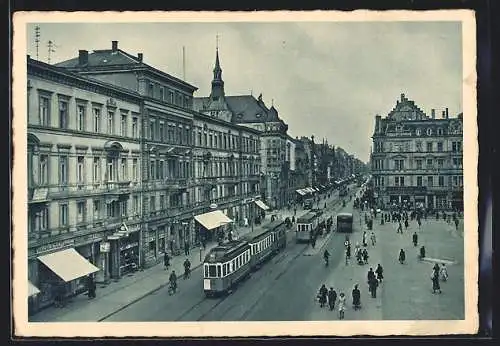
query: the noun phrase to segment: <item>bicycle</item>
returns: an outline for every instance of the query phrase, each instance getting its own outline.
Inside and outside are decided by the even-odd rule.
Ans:
[[[168,288],[168,293],[170,296],[176,293],[177,289],[177,285],[173,283],[170,283],[169,287]]]

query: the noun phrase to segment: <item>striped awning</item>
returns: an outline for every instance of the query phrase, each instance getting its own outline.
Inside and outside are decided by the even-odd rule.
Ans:
[[[270,209],[266,204],[259,200],[255,200],[256,205],[260,207],[260,208],[264,210],[268,210]]]
[[[307,191],[306,193],[303,189],[299,189],[295,191],[297,192],[297,193],[303,196],[304,195],[307,193]]]

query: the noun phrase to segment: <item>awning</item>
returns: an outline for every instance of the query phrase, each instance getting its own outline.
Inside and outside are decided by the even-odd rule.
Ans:
[[[35,295],[41,292],[40,291],[34,284],[32,284],[28,279],[28,296],[30,297]]]
[[[269,210],[270,208],[260,200],[255,200],[256,205],[260,207],[261,209],[265,210]]]
[[[38,257],[39,260],[58,276],[66,282],[68,282],[95,272],[100,270],[89,262],[73,248],[68,249]]]
[[[195,216],[195,220],[205,227],[207,230],[211,230],[226,224],[231,223],[234,221],[232,220],[219,210],[216,210],[211,212]]]
[[[320,191],[318,187],[314,187],[314,188],[318,193]]]
[[[303,189],[299,189],[295,191],[297,192],[297,193],[303,196],[304,195],[307,193],[307,191],[306,193]]]

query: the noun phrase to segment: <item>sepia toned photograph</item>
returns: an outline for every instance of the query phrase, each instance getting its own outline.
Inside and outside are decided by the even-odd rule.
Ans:
[[[16,334],[26,336],[227,336],[292,335],[430,335],[474,333],[478,327],[477,132],[474,13],[470,11],[386,12],[357,11],[350,13],[325,12],[197,13],[140,12],[136,13],[17,13],[14,17],[14,70],[13,297]]]

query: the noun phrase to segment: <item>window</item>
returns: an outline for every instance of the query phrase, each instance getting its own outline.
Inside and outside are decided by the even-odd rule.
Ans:
[[[437,160],[438,164],[438,168],[443,168],[444,164],[444,160],[443,159],[439,159]]]
[[[438,128],[437,133],[439,136],[443,135],[443,129],[442,128]]]
[[[404,177],[395,177],[395,186],[404,186]]]
[[[101,201],[99,200],[94,200],[93,203],[93,216],[95,220],[97,220],[101,218]]]
[[[101,111],[99,108],[95,108],[93,109],[94,117],[94,127],[93,129],[95,133],[99,133],[100,131],[100,117]]]
[[[161,85],[159,88],[159,93],[160,93],[159,97],[161,101],[164,101],[164,89]]]
[[[208,265],[208,275],[209,273],[208,277],[216,277],[216,273],[217,269],[216,270],[216,265]]]
[[[417,176],[417,186],[420,186],[418,187],[422,186],[422,178],[421,176]]]
[[[158,173],[157,171],[159,178],[160,179],[164,179],[164,162],[165,161],[161,160],[159,162]]]
[[[402,159],[398,159],[396,160],[395,161],[395,169],[398,170],[404,170],[404,160]]]
[[[59,161],[59,184],[62,185],[66,185],[68,182],[68,156],[60,156]]]
[[[114,134],[114,112],[112,111],[108,111],[108,123],[107,128],[108,134]]]
[[[77,126],[78,131],[85,131],[85,106],[83,105],[77,105]]]
[[[156,210],[156,200],[155,196],[151,196],[150,199],[150,210],[151,212],[155,212]]]
[[[430,128],[428,128],[426,132],[428,136],[431,136],[432,134],[432,129]]]
[[[60,220],[60,227],[63,227],[68,225],[68,205],[66,204],[60,204],[59,212]]]
[[[115,162],[113,158],[108,157],[107,160],[107,180],[108,182],[112,182],[118,179],[117,175],[115,171]]]
[[[417,159],[416,162],[417,169],[422,169],[422,161],[421,159]]]
[[[428,169],[433,167],[433,159],[427,159],[426,162],[426,166]]]
[[[458,184],[458,176],[453,176],[453,186],[457,186]]]
[[[86,203],[83,201],[79,201],[81,202],[77,202],[77,223],[84,223],[86,220]]]
[[[138,138],[138,121],[137,117],[133,117],[132,120],[132,137],[134,138]]]
[[[84,157],[82,156],[78,156],[77,159],[77,182],[79,183],[83,183],[84,181]]]
[[[101,161],[99,157],[94,157],[93,160],[93,182],[96,183],[100,182],[101,176]]]
[[[174,93],[173,91],[169,91],[169,101],[172,105],[174,102]]]
[[[421,141],[417,141],[416,144],[416,148],[417,152],[421,152],[422,150],[422,143]]]
[[[127,172],[128,170],[127,160],[126,158],[122,158],[121,161],[121,175],[122,181],[126,181],[128,176]]]
[[[135,182],[137,182],[138,178],[138,159],[134,158],[132,161],[132,180]]]
[[[463,144],[459,141],[454,142],[456,141],[452,142],[452,152],[460,152],[462,151],[461,144]]]
[[[68,105],[67,101],[64,101],[60,100],[59,103],[59,127],[62,129],[67,129],[68,127]]]
[[[160,210],[165,210],[165,195],[160,195]]]
[[[432,187],[433,185],[433,178],[432,176],[428,176],[427,179],[427,185],[428,187]]]
[[[437,145],[437,150],[438,152],[442,152],[443,150],[443,142],[438,142]]]
[[[50,100],[49,98],[44,96],[40,96],[39,99],[39,117],[40,125],[45,126],[50,126]]]
[[[40,220],[39,230],[45,230],[49,228],[49,212],[47,207],[43,207],[39,214]]]
[[[160,122],[159,127],[159,140],[162,142],[164,142],[164,123],[162,122]]]
[[[48,184],[48,155],[46,154],[41,154],[39,157],[39,166],[40,164],[39,173],[39,180],[38,178],[39,185],[44,185]]]
[[[139,208],[139,200],[138,196],[133,196],[132,202],[133,212],[136,216],[138,214]]]
[[[444,187],[444,176],[439,176],[438,179],[438,183],[439,187]]]
[[[427,152],[432,152],[433,150],[433,143],[431,142],[427,142]]]
[[[155,131],[156,125],[155,120],[151,119],[153,120],[150,120],[150,138],[151,140],[155,140],[156,135]]]
[[[123,136],[127,136],[127,115],[125,114],[121,114],[121,118],[120,135]]]
[[[155,160],[151,160],[150,163],[150,177],[148,177],[152,180],[154,180],[156,177],[156,171],[155,173],[156,168],[156,164]]]
[[[421,130],[422,129],[418,128],[416,130],[416,135],[419,136],[421,135]]]
[[[148,95],[149,97],[153,97],[154,95],[154,86],[151,82],[148,87]]]

